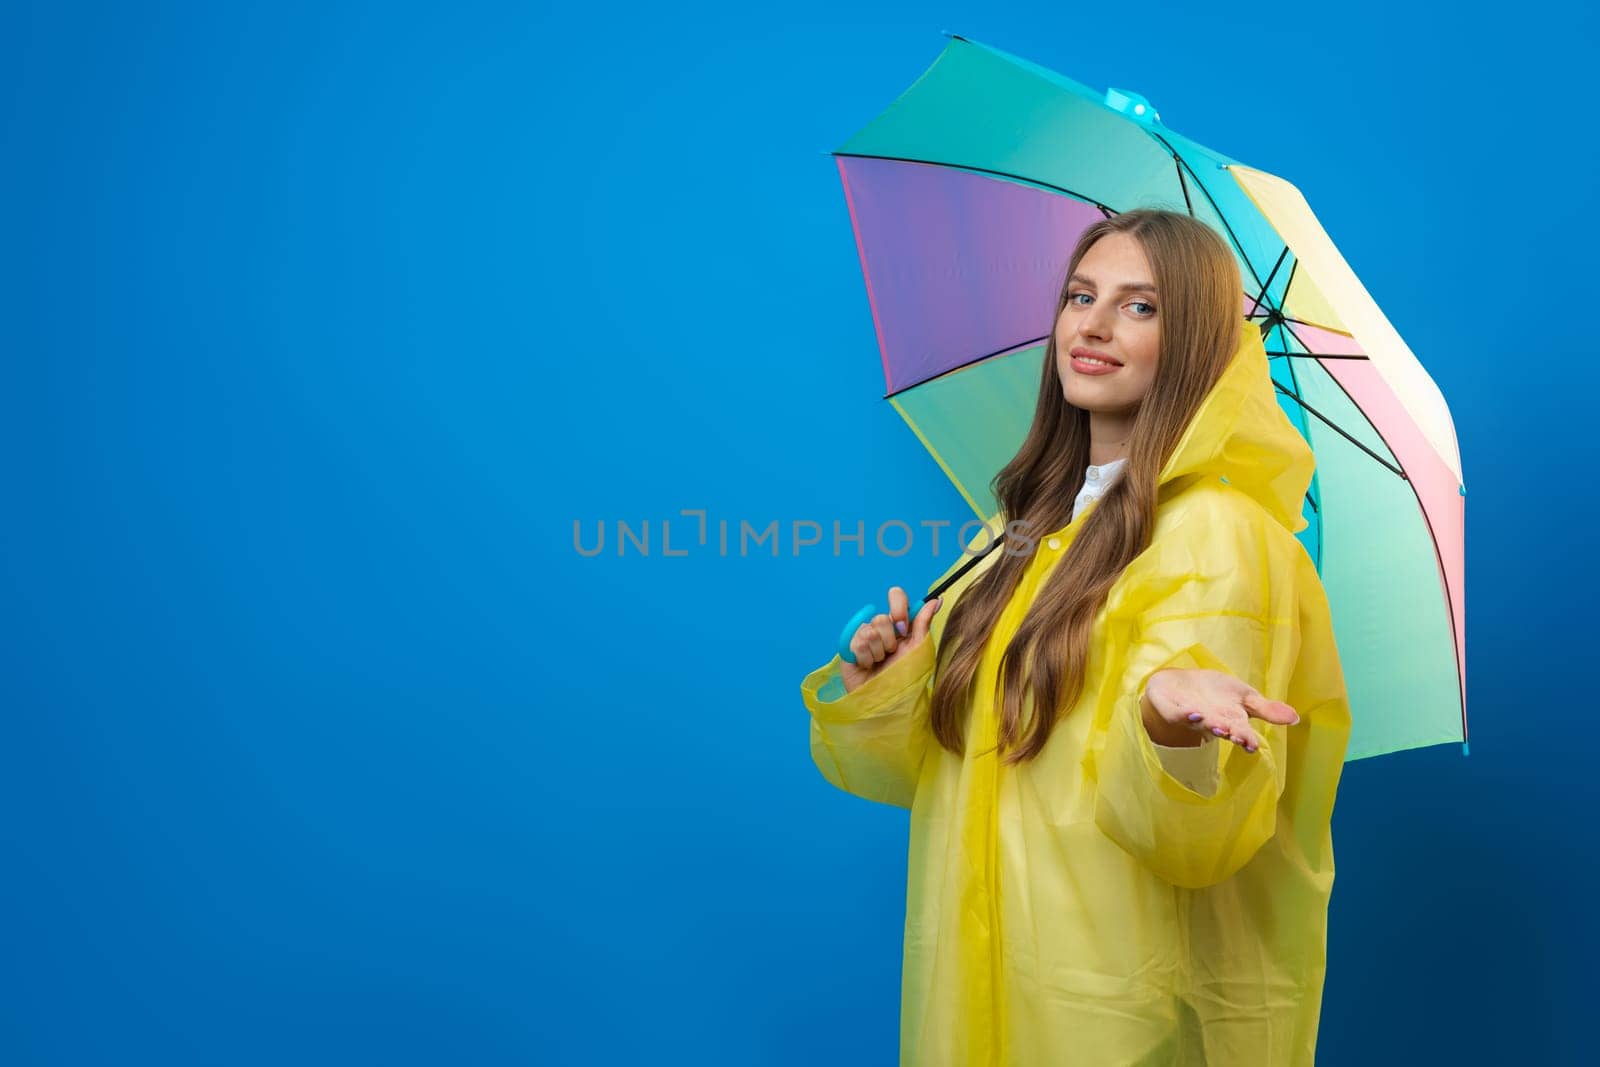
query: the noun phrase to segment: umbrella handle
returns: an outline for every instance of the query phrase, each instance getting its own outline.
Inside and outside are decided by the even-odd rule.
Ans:
[[[868,603],[856,612],[842,630],[838,644],[838,655],[842,661],[852,664],[857,662],[855,655],[848,645],[859,627],[879,613],[874,603]],[[908,608],[908,619],[914,619],[925,604],[925,599],[919,599]]]

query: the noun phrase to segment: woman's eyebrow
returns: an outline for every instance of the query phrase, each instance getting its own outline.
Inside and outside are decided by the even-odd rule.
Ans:
[[[1155,286],[1148,283],[1138,282],[1121,285],[1115,292],[1148,292],[1154,295],[1158,292]],[[1068,279],[1069,283],[1078,282],[1095,288],[1095,283],[1090,279],[1079,274],[1073,274]]]

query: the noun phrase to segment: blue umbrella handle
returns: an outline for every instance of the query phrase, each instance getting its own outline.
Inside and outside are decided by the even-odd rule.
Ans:
[[[849,646],[852,638],[861,625],[869,621],[879,613],[874,603],[868,603],[856,612],[842,630],[838,644],[838,654],[842,661],[852,664],[857,663],[856,658]],[[920,599],[908,607],[908,621],[915,618],[925,604],[925,599]]]

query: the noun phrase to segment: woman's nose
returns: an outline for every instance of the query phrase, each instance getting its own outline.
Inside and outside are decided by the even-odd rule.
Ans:
[[[1102,339],[1109,336],[1114,318],[1114,309],[1102,310],[1102,305],[1097,305],[1090,309],[1084,319],[1083,328],[1085,333]]]

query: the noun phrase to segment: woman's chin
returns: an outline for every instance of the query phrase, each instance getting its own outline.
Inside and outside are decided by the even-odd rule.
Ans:
[[[1088,410],[1101,411],[1112,411],[1128,406],[1107,395],[1109,391],[1099,388],[1093,383],[1080,383],[1067,384],[1063,389],[1064,398],[1074,406]]]

